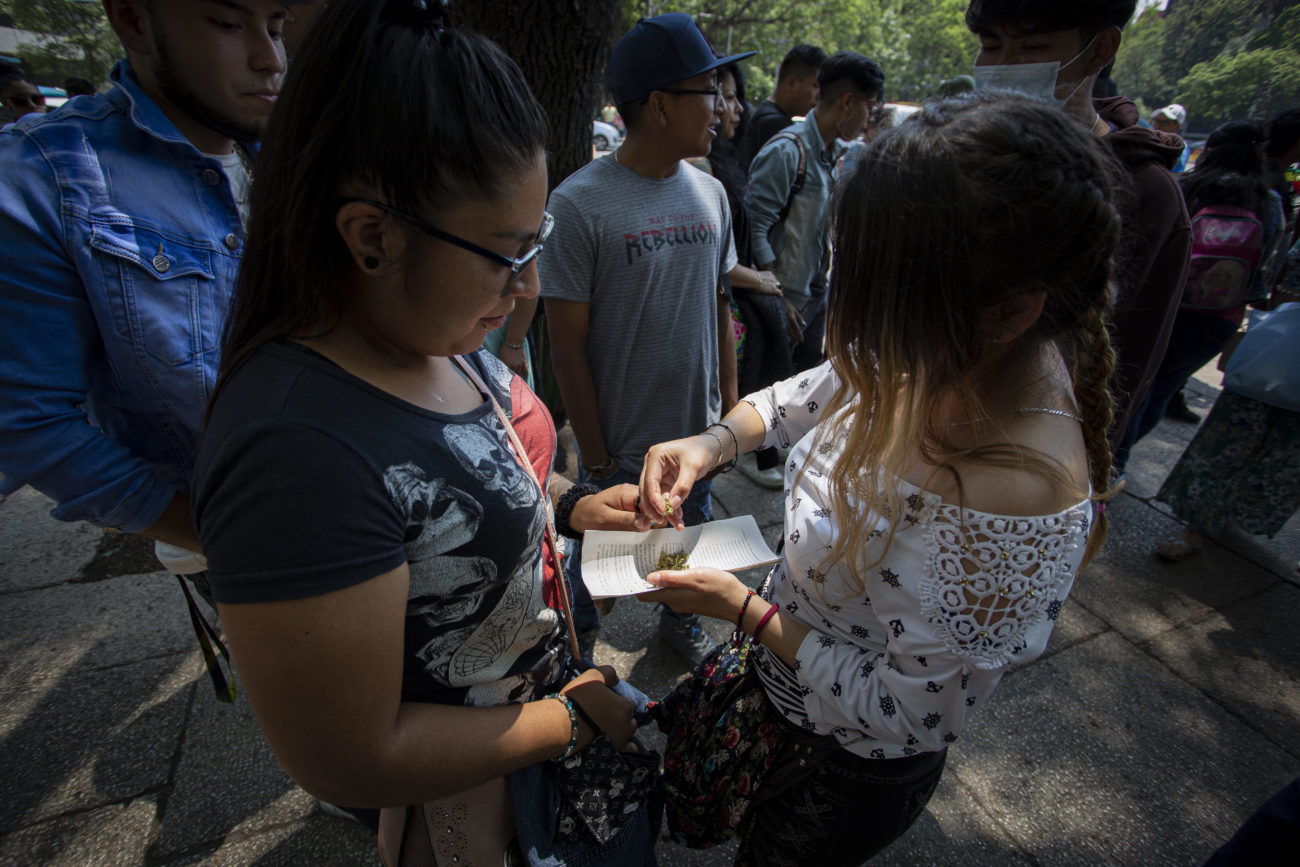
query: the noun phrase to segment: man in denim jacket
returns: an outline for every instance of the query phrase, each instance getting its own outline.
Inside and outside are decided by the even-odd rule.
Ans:
[[[133,532],[198,551],[188,503],[189,482],[207,401],[217,373],[221,337],[243,246],[248,191],[251,184],[250,142],[259,138],[274,104],[286,60],[280,38],[285,4],[279,0],[242,0],[238,5],[189,0],[103,0],[106,12],[128,55],[112,72],[110,93],[79,97],[53,113],[25,118],[0,132],[0,231],[6,250],[0,283],[0,493],[30,485],[58,501],[53,516]]]
[[[824,331],[827,209],[832,188],[832,174],[840,149],[837,140],[854,140],[864,130],[871,110],[882,103],[885,76],[878,64],[855,52],[842,52],[825,59],[818,74],[819,102],[806,118],[786,129],[801,140],[802,147],[783,133],[768,141],[753,160],[746,204],[750,214],[753,253],[759,269],[775,271],[783,291],[795,370],[807,369],[821,362]],[[801,149],[805,166],[802,188],[798,184]]]

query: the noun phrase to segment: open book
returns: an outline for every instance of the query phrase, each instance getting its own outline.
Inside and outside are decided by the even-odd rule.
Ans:
[[[778,563],[780,558],[769,549],[752,515],[745,515],[677,530],[671,527],[642,533],[626,531],[587,531],[584,535],[582,549],[582,570],[583,580],[593,599],[630,595],[659,589],[643,580],[653,571],[660,554],[687,553],[689,567],[707,566],[733,572]]]

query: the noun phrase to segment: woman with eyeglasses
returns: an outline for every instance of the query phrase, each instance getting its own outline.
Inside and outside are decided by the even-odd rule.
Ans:
[[[536,263],[549,233],[544,117],[519,69],[491,41],[450,28],[437,2],[334,0],[322,10],[292,69],[260,154],[247,246],[195,481],[195,517],[221,619],[258,723],[282,766],[311,794],[332,803],[382,810],[380,848],[387,863],[499,862],[511,851],[556,864],[603,846],[623,865],[651,859],[657,820],[647,808],[656,758],[622,753],[635,730],[633,703],[613,690],[618,678],[610,668],[575,673],[563,612],[568,603],[547,518],[553,496],[561,530],[646,528],[630,484],[579,498],[561,479],[548,480],[555,444],[555,428],[539,398],[480,345],[521,300],[538,295]]]

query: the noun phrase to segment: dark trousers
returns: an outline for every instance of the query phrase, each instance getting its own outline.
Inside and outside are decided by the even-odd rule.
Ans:
[[[1300,852],[1300,777],[1274,795],[1253,814],[1246,821],[1227,843],[1215,852],[1206,863],[1204,867],[1266,867],[1293,863]]]
[[[769,799],[763,799],[762,787],[745,823],[750,827],[737,854],[736,864],[763,867],[836,867],[862,864],[903,834],[918,818],[938,785],[946,760],[946,750],[896,759],[868,759],[841,748],[824,761],[805,779]],[[794,737],[807,738],[801,731]]]
[[[1158,425],[1174,395],[1179,391],[1190,376],[1221,352],[1238,325],[1230,320],[1212,313],[1179,310],[1173,326],[1168,347],[1144,401],[1131,416],[1128,428],[1115,456],[1115,466],[1122,471],[1132,447]]]
[[[816,367],[824,360],[823,346],[825,330],[826,297],[824,294],[810,299],[801,312],[805,322],[802,341],[791,349],[793,370],[797,372]]]

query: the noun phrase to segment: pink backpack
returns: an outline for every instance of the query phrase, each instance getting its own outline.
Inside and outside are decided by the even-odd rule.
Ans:
[[[1262,222],[1250,211],[1241,207],[1213,204],[1198,211],[1191,221],[1192,243],[1190,262],[1182,303],[1184,309],[1211,311],[1228,310],[1245,305],[1249,299],[1251,279],[1262,258],[1264,232]]]

